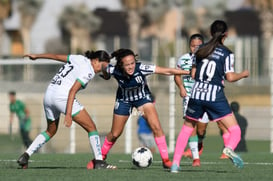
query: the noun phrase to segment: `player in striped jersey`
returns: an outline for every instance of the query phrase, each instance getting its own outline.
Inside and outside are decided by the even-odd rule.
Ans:
[[[171,172],[175,173],[179,171],[180,161],[189,138],[196,125],[196,123],[203,115],[206,111],[210,121],[220,121],[228,130],[230,134],[229,139],[223,151],[232,161],[235,166],[239,168],[243,168],[243,160],[234,151],[235,148],[240,140],[241,130],[232,112],[228,102],[224,94],[224,78],[229,82],[234,82],[249,76],[249,72],[246,70],[240,73],[234,73],[234,54],[226,47],[223,44],[227,36],[228,27],[224,21],[220,20],[217,20],[212,23],[210,30],[212,38],[209,42],[199,48],[195,54],[196,58],[194,63],[195,65],[192,70],[192,74],[196,81],[192,91],[191,97],[189,101],[186,113],[186,120],[183,125],[178,137],[172,164]]]
[[[154,65],[150,65],[142,63],[136,61],[136,55],[132,50],[128,49],[120,49],[112,53],[112,57],[115,57],[117,61],[116,65],[114,66],[109,65],[107,69],[109,76],[104,78],[109,79],[111,75],[116,79],[118,83],[118,87],[116,95],[116,99],[113,118],[111,131],[107,135],[105,139],[104,143],[102,147],[102,153],[105,158],[108,153],[118,138],[122,133],[127,120],[130,114],[130,110],[135,107],[141,112],[143,117],[147,120],[153,132],[157,146],[159,150],[162,160],[164,168],[170,168],[172,163],[169,159],[165,135],[161,126],[156,109],[151,98],[151,93],[147,83],[146,76],[153,74],[171,75],[178,74],[180,75],[185,74],[189,74],[189,71],[175,69],[173,68],[165,68]]]
[[[194,130],[190,138],[188,143],[189,145],[189,149],[184,152],[184,156],[193,158],[193,161],[192,166],[200,166],[200,161],[199,157],[203,150],[203,139],[205,135],[206,128],[209,121],[206,112],[202,118],[201,118],[197,124],[197,129],[194,129]],[[200,34],[194,34],[190,36],[189,43],[190,53],[185,54],[180,57],[177,63],[177,67],[178,69],[187,70],[191,70],[192,68],[193,58],[194,54],[200,45],[204,43],[204,39],[202,35]],[[184,75],[181,81],[181,76],[177,75],[175,75],[175,82],[179,89],[180,93],[180,95],[183,99],[183,117],[185,118],[187,106],[191,94],[192,88],[195,82],[191,75]]]
[[[94,78],[95,74],[100,72],[110,63],[110,57],[107,52],[103,51],[86,51],[85,56],[79,55],[66,55],[44,54],[29,54],[24,56],[33,60],[40,59],[53,59],[65,63],[59,70],[53,78],[47,88],[44,98],[44,109],[47,121],[47,129],[43,132],[39,134],[25,152],[25,153],[20,156],[17,162],[23,168],[27,168],[29,157],[33,154],[56,134],[58,128],[60,115],[61,113],[65,114],[65,121],[64,119],[65,126],[70,127],[72,124],[72,119],[87,131],[90,145],[95,157],[94,167],[98,169],[114,169],[117,167],[107,164],[102,158],[100,139],[95,124],[84,107],[79,103],[75,97],[78,91],[86,87],[90,80]]]

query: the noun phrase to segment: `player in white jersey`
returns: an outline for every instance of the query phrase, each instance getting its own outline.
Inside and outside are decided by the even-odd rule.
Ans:
[[[70,127],[72,124],[72,119],[87,131],[91,148],[95,157],[94,167],[98,169],[105,168],[115,169],[116,167],[108,164],[102,159],[101,146],[99,136],[95,124],[84,107],[76,100],[75,96],[78,91],[85,88],[90,80],[94,77],[96,73],[102,72],[109,63],[110,61],[110,57],[108,53],[104,51],[86,51],[85,56],[79,55],[66,55],[44,54],[28,54],[23,57],[28,57],[33,60],[40,59],[50,59],[60,61],[65,63],[58,71],[49,84],[44,97],[44,109],[47,121],[47,130],[39,134],[25,152],[21,155],[17,161],[22,168],[27,168],[29,157],[47,142],[56,134],[59,122],[60,115],[61,113],[65,114],[65,118],[64,122],[65,126]]]
[[[194,130],[190,138],[189,139],[189,143],[188,143],[190,148],[184,152],[184,156],[193,158],[193,161],[192,166],[200,166],[200,161],[199,157],[202,153],[203,149],[203,139],[205,135],[206,128],[209,121],[206,112],[197,124],[197,129]],[[190,53],[185,54],[180,57],[177,63],[177,68],[179,69],[191,71],[192,67],[194,53],[200,45],[204,43],[204,39],[202,35],[200,34],[194,34],[190,36],[189,43]],[[183,118],[185,118],[188,103],[195,80],[190,76],[192,75],[183,75],[181,80],[181,76],[177,75],[174,76],[174,77],[176,85],[178,86],[180,93],[180,95],[183,99]]]
[[[205,112],[208,114],[209,120],[221,122],[229,131],[230,135],[223,151],[231,160],[236,167],[243,168],[244,164],[242,159],[234,151],[241,138],[241,130],[232,112],[224,92],[224,86],[223,84],[225,79],[230,82],[234,82],[249,76],[249,72],[246,70],[239,73],[234,73],[234,55],[228,48],[223,45],[224,41],[227,37],[228,33],[227,32],[228,28],[225,22],[221,20],[217,20],[212,23],[210,30],[212,37],[209,42],[200,47],[195,54],[195,59],[192,71],[192,77],[194,77],[195,81],[186,113],[186,119],[178,136],[171,169],[171,172],[176,173],[179,171],[180,161],[189,138],[196,126],[196,122],[202,117]]]

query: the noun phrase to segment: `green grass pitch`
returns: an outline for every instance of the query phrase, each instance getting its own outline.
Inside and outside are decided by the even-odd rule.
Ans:
[[[91,159],[91,153],[75,154],[35,154],[31,157],[28,169],[19,169],[16,163],[16,159],[20,156],[21,152],[17,150],[10,151],[6,143],[1,138],[0,167],[0,180],[27,180],[25,181],[38,180],[92,180],[99,181],[103,180],[112,181],[140,181],[147,180],[151,181],[170,180],[222,180],[257,180],[261,181],[266,180],[272,180],[273,162],[273,154],[269,153],[269,141],[247,141],[249,152],[240,154],[245,162],[245,167],[242,169],[238,169],[233,166],[230,160],[219,160],[221,144],[214,144],[219,141],[219,137],[209,137],[205,143],[206,147],[201,157],[201,167],[195,168],[191,166],[191,160],[183,157],[181,163],[182,171],[175,174],[170,172],[162,167],[159,154],[154,154],[154,160],[151,166],[145,169],[139,169],[134,167],[131,162],[131,155],[121,154],[109,154],[107,161],[118,166],[118,170],[87,170],[86,167],[87,162]]]

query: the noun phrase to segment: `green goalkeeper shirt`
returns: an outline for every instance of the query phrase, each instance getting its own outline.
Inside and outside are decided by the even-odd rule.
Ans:
[[[20,100],[16,100],[15,103],[10,103],[10,112],[15,113],[17,116],[19,120],[20,128],[21,129],[25,129],[23,130],[28,131],[30,130],[31,122],[30,118],[27,118],[26,115],[25,108],[26,108],[25,104],[21,101]]]

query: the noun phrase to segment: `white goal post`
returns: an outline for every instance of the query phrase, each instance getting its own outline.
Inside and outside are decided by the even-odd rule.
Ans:
[[[270,74],[270,89],[271,105],[271,113],[270,130],[270,152],[273,153],[273,39],[272,39],[270,44],[269,51],[269,60],[270,70],[269,68]]]

